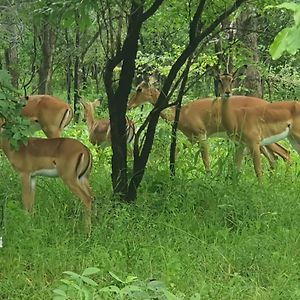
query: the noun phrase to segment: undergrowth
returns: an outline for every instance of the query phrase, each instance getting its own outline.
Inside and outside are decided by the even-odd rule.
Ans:
[[[95,161],[91,181],[95,196],[92,236],[88,238],[84,235],[82,225],[82,205],[66,188],[59,179],[38,178],[38,183],[34,216],[27,215],[21,208],[21,194],[19,178],[5,158],[1,158],[0,186],[1,204],[4,210],[1,232],[4,247],[0,249],[0,299],[64,299],[231,299],[300,299],[300,241],[299,162],[293,156],[293,166],[287,171],[283,161],[278,161],[277,171],[267,172],[267,164],[264,165],[265,173],[262,185],[258,184],[251,164],[247,158],[240,175],[233,171],[228,143],[217,140],[211,144],[212,174],[205,174],[201,160],[196,156],[197,146],[182,147],[185,143],[180,135],[176,178],[170,179],[168,170],[166,138],[163,134],[156,141],[136,203],[127,205],[114,200],[111,193],[110,170],[110,149],[92,149]],[[68,132],[76,135],[76,127],[71,127]],[[86,141],[86,133],[80,133],[78,137]]]

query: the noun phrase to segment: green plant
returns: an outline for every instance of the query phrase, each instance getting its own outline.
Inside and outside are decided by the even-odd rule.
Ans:
[[[174,294],[168,291],[164,283],[156,280],[152,280],[147,282],[139,280],[136,276],[127,276],[125,280],[120,279],[117,275],[112,272],[108,272],[116,282],[114,284],[100,288],[98,283],[89,277],[97,273],[101,270],[92,266],[91,268],[86,268],[81,275],[74,272],[68,271],[63,272],[63,274],[67,275],[69,279],[62,279],[60,280],[62,284],[57,288],[53,290],[54,296],[53,300],[82,299],[88,300],[89,299],[138,299],[140,300],[145,299],[180,300]]]

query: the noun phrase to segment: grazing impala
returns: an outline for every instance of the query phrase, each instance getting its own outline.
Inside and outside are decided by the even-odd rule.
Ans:
[[[88,148],[80,142],[74,139],[68,138],[53,138],[48,139],[36,138],[29,138],[28,144],[21,144],[18,150],[14,150],[11,146],[9,141],[5,138],[1,131],[0,136],[0,147],[3,151],[14,168],[20,173],[22,181],[22,200],[24,209],[29,212],[33,211],[35,192],[36,180],[36,176],[61,177],[64,183],[83,203],[85,207],[85,226],[88,233],[90,232],[91,224],[91,216],[92,194],[89,182],[89,176],[92,166],[92,157]]]
[[[208,144],[207,139],[210,137],[217,136],[224,137],[226,131],[222,123],[221,106],[221,99],[213,100],[209,98],[199,99],[182,106],[179,118],[178,127],[187,137],[192,143],[197,141],[200,145],[201,156],[206,170],[210,171]],[[134,108],[146,102],[151,102],[154,106],[159,96],[159,92],[152,84],[147,81],[144,81],[138,85],[136,92],[131,98],[128,103],[128,109]],[[231,99],[233,107],[242,107],[265,106],[268,102],[259,98],[249,97],[233,96]],[[290,159],[290,153],[284,148],[276,143],[268,146],[269,151],[267,152],[261,148],[262,152],[268,159],[272,168],[274,164],[274,153],[289,161]],[[161,117],[168,121],[174,121],[175,115],[175,106],[161,111]],[[236,162],[239,168],[241,164],[242,157],[236,155]]]
[[[63,130],[70,122],[73,116],[73,112],[69,104],[66,103],[62,100],[56,97],[48,95],[34,95],[25,97],[26,104],[22,112],[24,116],[28,118],[33,122],[38,123],[45,134],[49,138],[53,138],[60,137]]]
[[[240,143],[240,153],[247,145],[250,150],[253,160],[255,171],[258,178],[262,175],[261,162],[259,152],[260,147],[266,145],[277,142],[283,139],[287,138],[295,150],[300,154],[300,103],[296,101],[286,101],[270,103],[266,105],[262,106],[242,108],[237,108],[232,104],[231,90],[231,86],[235,76],[229,74],[219,75],[219,85],[222,98],[222,115],[223,123],[230,137],[234,139]]]
[[[110,119],[95,119],[94,115],[96,106],[97,107],[101,105],[100,99],[97,99],[93,102],[88,102],[80,101],[84,109],[84,119],[86,120],[88,129],[90,142],[95,145],[105,145],[103,144],[110,145],[111,143]],[[127,119],[126,129],[127,141],[129,143],[134,139],[135,131],[135,126],[133,121]]]

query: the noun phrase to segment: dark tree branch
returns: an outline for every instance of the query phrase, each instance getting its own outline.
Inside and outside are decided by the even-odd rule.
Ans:
[[[201,20],[201,18],[204,8],[206,1],[207,0],[201,0],[194,15],[193,19],[190,24],[190,28],[189,33],[190,40],[192,40],[196,37],[197,33],[202,29],[199,26],[199,20]]]
[[[142,14],[141,18],[141,22],[144,22],[154,14],[162,3],[165,1],[163,0],[155,0],[150,8]]]

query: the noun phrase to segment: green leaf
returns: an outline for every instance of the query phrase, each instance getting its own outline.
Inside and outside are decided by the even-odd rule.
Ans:
[[[99,270],[101,269],[94,267],[88,267],[90,268],[86,268],[83,272],[82,275],[87,276],[95,274],[101,271]]]
[[[88,277],[82,276],[81,277],[82,281],[83,281],[88,284],[92,286],[98,286],[98,283],[97,283],[93,280]]]
[[[63,296],[57,295],[53,297],[53,300],[65,300],[69,298]]]
[[[139,277],[129,275],[129,276],[126,277],[125,284],[127,284],[135,282],[138,278]]]
[[[127,285],[129,286],[124,286],[126,287],[122,288],[120,292],[125,295],[128,295],[129,293],[136,292],[140,292],[144,290],[140,287],[135,285]]]
[[[81,275],[78,274],[74,272],[70,271],[66,271],[62,273],[68,275],[71,277],[78,280],[78,279],[81,280]]]
[[[68,286],[70,286],[76,289],[76,290],[80,290],[81,288],[80,286],[75,283],[74,282],[74,281],[69,280],[65,279],[61,279],[61,282],[67,285]]]
[[[281,57],[282,53],[286,50],[287,44],[287,39],[288,33],[290,28],[286,28],[284,29],[278,33],[270,47],[270,49],[269,51],[273,59],[275,60]]]
[[[120,289],[116,286],[112,285],[112,286],[105,287],[100,289],[100,291],[105,292],[114,292],[118,294],[120,293]]]
[[[66,292],[60,289],[54,289],[53,292],[58,295],[62,296],[67,297],[66,293],[64,293]]]
[[[109,271],[109,274],[115,279],[119,282],[123,283],[124,284],[126,283],[115,274],[113,272]]]

